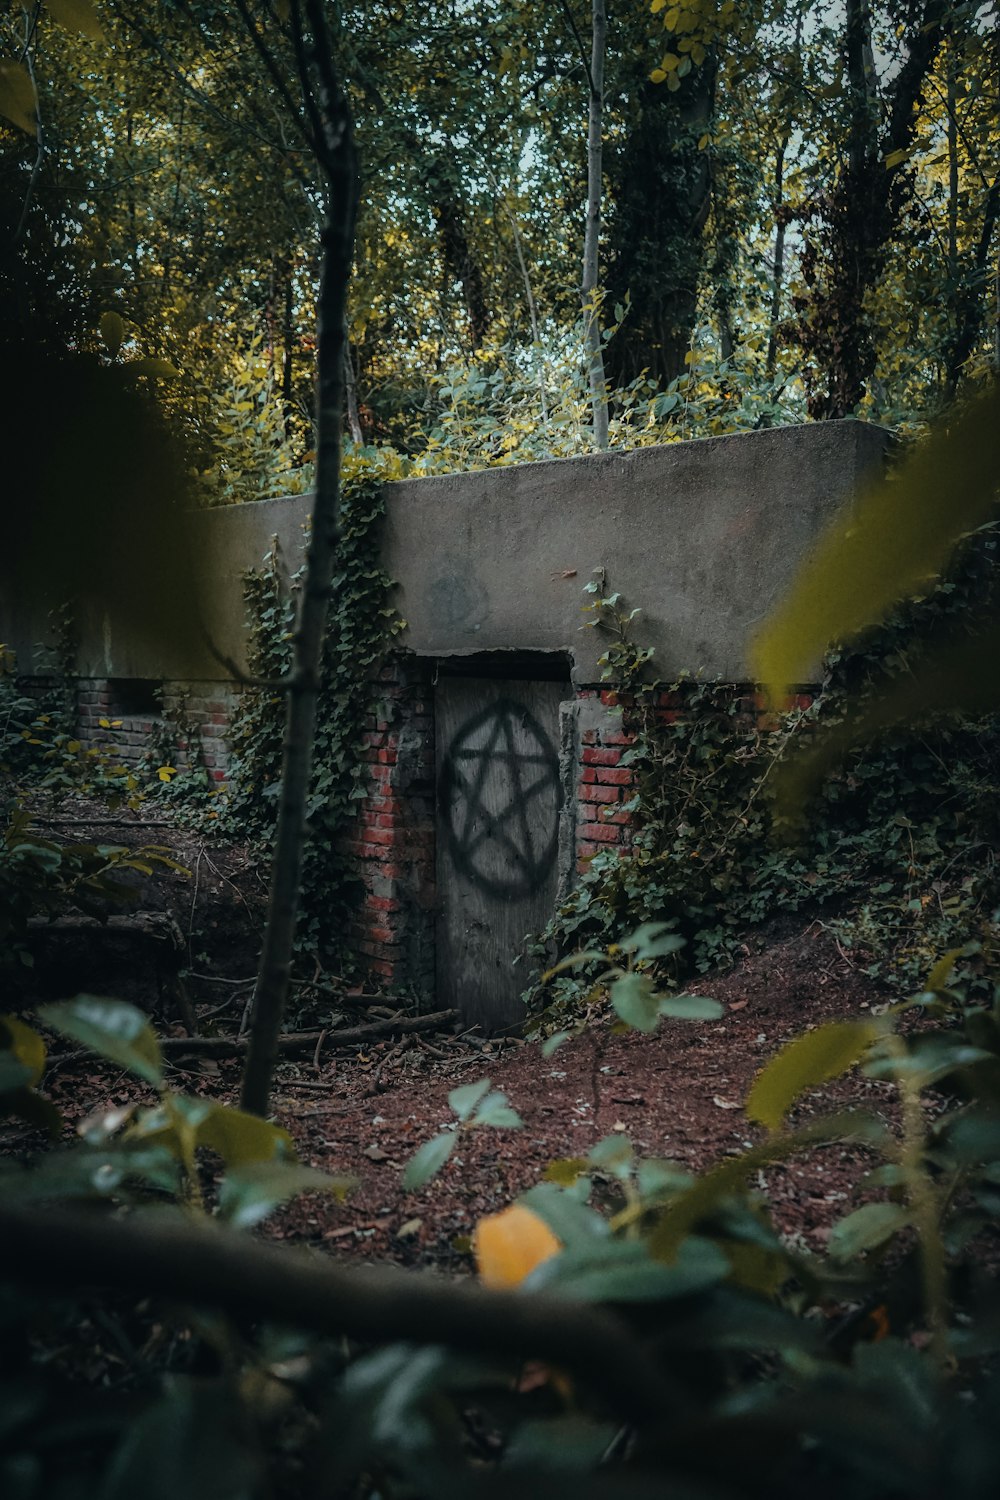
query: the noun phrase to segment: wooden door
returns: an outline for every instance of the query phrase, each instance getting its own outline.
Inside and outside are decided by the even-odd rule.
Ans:
[[[515,1024],[523,1012],[520,996],[530,980],[530,968],[513,960],[523,951],[525,937],[541,930],[553,913],[558,880],[559,821],[562,798],[559,753],[559,704],[572,694],[567,682],[441,677],[435,692],[438,796],[437,866],[439,913],[437,936],[438,1001],[456,1007],[468,1023],[493,1029]]]

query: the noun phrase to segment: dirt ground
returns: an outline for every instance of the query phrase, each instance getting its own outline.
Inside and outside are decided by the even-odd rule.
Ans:
[[[317,1194],[300,1199],[268,1225],[269,1236],[305,1242],[339,1255],[461,1270],[470,1264],[465,1241],[480,1216],[498,1210],[539,1179],[553,1159],[581,1156],[603,1136],[625,1132],[639,1155],[666,1158],[698,1170],[751,1142],[758,1134],[743,1114],[742,1101],[759,1067],[789,1036],[826,1020],[863,1015],[887,1001],[816,922],[776,932],[729,973],[705,977],[689,989],[718,999],[725,1011],[716,1023],[664,1021],[656,1035],[612,1035],[605,1017],[545,1059],[538,1044],[435,1034],[340,1051],[327,1044],[316,1062],[307,1055],[279,1065],[273,1116],[292,1133],[303,1160],[321,1169],[356,1175],[360,1185],[342,1202]],[[168,845],[192,875],[164,874],[143,887],[141,906],[169,910],[181,934],[191,999],[204,1026],[229,1034],[238,1028],[249,995],[262,916],[266,874],[250,852],[149,823],[140,837]],[[863,1149],[831,1147],[768,1173],[766,1185],[780,1229],[814,1250],[852,1201],[868,1163]],[[104,949],[102,959],[86,934],[41,962],[34,982],[39,993],[110,992],[99,969],[110,962],[118,994],[152,1009],[164,1034],[182,1030],[153,980],[155,967]],[[482,1078],[505,1091],[525,1123],[521,1130],[480,1129],[466,1134],[439,1176],[420,1192],[403,1192],[402,1168],[417,1148],[452,1119],[446,1096],[454,1086]],[[135,1081],[79,1054],[61,1057],[57,1043],[45,1087],[70,1123],[99,1105],[119,1105],[138,1097]],[[190,1060],[174,1068],[178,1088],[236,1102],[239,1062]],[[803,1102],[802,1113],[861,1102],[892,1114],[891,1090],[853,1074]],[[138,830],[87,822],[74,830],[79,836],[135,842]],[[382,998],[355,993],[339,1003],[354,1024]],[[337,980],[324,975],[313,999],[329,1008]],[[6,1150],[24,1150],[25,1139],[15,1127],[6,1134]]]

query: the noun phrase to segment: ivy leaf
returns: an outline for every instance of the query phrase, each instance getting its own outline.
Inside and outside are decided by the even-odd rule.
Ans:
[[[406,1165],[403,1176],[403,1190],[411,1191],[422,1187],[433,1178],[446,1162],[453,1151],[457,1138],[456,1132],[446,1131],[424,1143]]]
[[[126,1002],[81,994],[72,1001],[41,1006],[38,1013],[44,1024],[81,1043],[100,1055],[133,1073],[158,1089],[164,1082],[159,1042],[146,1017],[134,1006]]]

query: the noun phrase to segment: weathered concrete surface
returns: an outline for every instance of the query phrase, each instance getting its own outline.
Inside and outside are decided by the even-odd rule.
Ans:
[[[504,650],[566,650],[572,654],[576,682],[594,682],[605,641],[598,632],[581,628],[582,586],[602,567],[609,586],[642,610],[636,636],[653,649],[661,677],[685,670],[740,682],[748,677],[748,643],[839,506],[857,497],[886,452],[887,433],[854,420],[789,427],[639,450],[398,483],[389,487],[383,556],[398,585],[395,601],[409,628],[402,642],[420,655],[449,656]],[[179,608],[197,608],[217,653],[243,663],[242,574],[259,564],[275,534],[290,569],[300,560],[309,496],[211,510],[192,519],[196,551],[213,583],[200,602],[180,599]],[[211,677],[214,670],[176,660],[169,640],[156,650],[137,647],[116,630],[112,608],[102,620],[83,620],[80,670],[89,675],[159,678]],[[0,635],[25,664],[46,627],[44,611],[18,601],[0,614]]]

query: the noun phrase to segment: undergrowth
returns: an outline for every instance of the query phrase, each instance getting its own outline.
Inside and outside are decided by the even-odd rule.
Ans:
[[[609,945],[623,929],[644,921],[664,921],[686,941],[673,962],[676,978],[731,964],[755,929],[786,913],[811,913],[828,925],[857,966],[898,993],[913,990],[939,953],[973,938],[979,954],[966,960],[962,979],[975,992],[986,987],[994,966],[1000,886],[1000,716],[928,718],[922,725],[892,733],[852,753],[824,779],[803,820],[778,838],[771,782],[777,762],[838,726],[850,703],[861,703],[913,668],[926,642],[960,620],[973,621],[997,596],[996,530],[988,526],[966,549],[950,576],[924,598],[910,602],[850,652],[830,654],[819,689],[781,714],[763,714],[753,696],[717,682],[683,680],[667,686],[650,678],[650,653],[637,646],[619,598],[592,584],[591,625],[611,632],[611,644],[603,659],[605,679],[619,684],[623,725],[635,740],[622,759],[634,772],[634,793],[628,805],[636,826],[631,849],[600,851],[534,945],[535,956]],[[587,978],[562,976],[527,993],[529,1008],[558,1017],[589,991]]]

